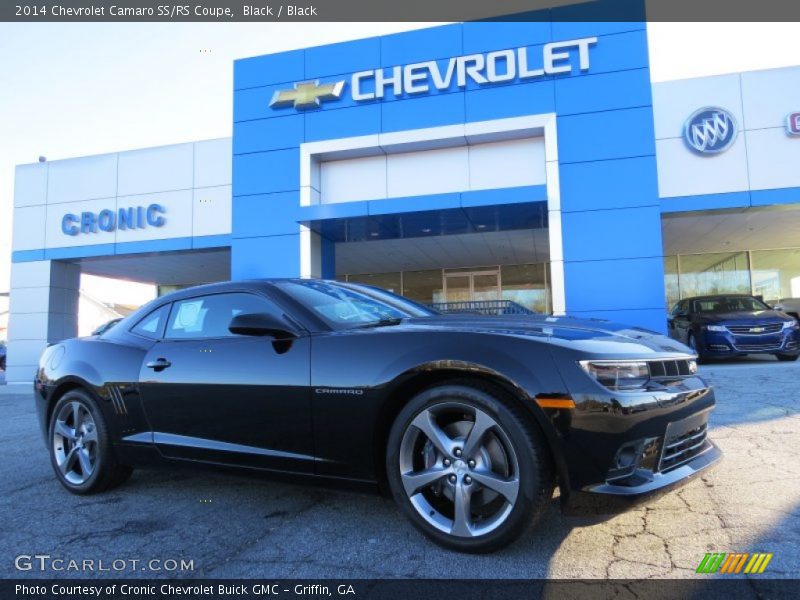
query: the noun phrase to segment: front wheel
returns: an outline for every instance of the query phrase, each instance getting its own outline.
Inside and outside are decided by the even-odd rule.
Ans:
[[[49,427],[49,440],[51,463],[58,479],[66,489],[75,494],[89,494],[104,491],[122,483],[130,477],[132,469],[117,462],[114,456],[103,415],[95,400],[88,394],[81,390],[74,390],[65,394],[55,405]]]
[[[465,385],[443,385],[423,391],[409,402],[397,417],[390,432],[387,451],[387,474],[393,497],[412,523],[435,542],[454,550],[468,552],[491,552],[509,544],[541,517],[552,495],[554,486],[551,460],[540,431],[518,407],[504,401],[487,389]]]
[[[692,349],[697,356],[697,362],[700,364],[707,362],[697,345],[696,339],[693,333],[689,332],[687,336],[687,346]]]
[[[800,355],[794,354],[777,354],[775,355],[779,361],[796,361]]]

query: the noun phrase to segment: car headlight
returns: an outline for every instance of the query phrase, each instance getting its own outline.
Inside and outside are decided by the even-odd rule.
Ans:
[[[610,389],[621,390],[639,389],[644,387],[650,379],[648,364],[644,361],[629,361],[580,361],[579,363],[583,370],[602,385]]]
[[[797,328],[799,327],[798,322],[793,320],[794,321],[789,321],[783,322],[783,327],[782,327],[784,330],[789,329]]]
[[[721,325],[706,325],[705,328],[709,331],[719,332],[723,332],[727,331],[726,327]]]

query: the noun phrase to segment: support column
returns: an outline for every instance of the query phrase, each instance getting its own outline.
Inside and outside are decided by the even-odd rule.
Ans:
[[[12,263],[8,336],[8,349],[6,379],[8,383],[24,382],[31,383],[35,375],[40,355],[49,343],[54,343],[77,335],[80,276],[80,267],[75,264],[56,261],[32,261]]]

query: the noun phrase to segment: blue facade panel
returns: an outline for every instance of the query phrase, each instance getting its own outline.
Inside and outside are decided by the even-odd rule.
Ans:
[[[306,141],[310,142],[319,140],[375,134],[381,131],[382,114],[381,105],[377,103],[373,103],[362,106],[332,110],[316,111],[306,115]]]
[[[434,95],[382,103],[382,131],[388,132],[456,124],[465,122],[464,92],[459,92]]]
[[[654,132],[652,106],[645,107],[571,115],[558,118],[559,159],[561,164],[575,162],[603,160],[655,155]]]
[[[565,263],[565,286],[567,290],[567,313],[579,312],[585,314],[603,311],[617,311],[621,314],[628,310],[645,309],[657,309],[661,311],[662,322],[658,329],[664,331],[665,299],[663,283],[659,286],[650,285],[654,273],[663,273],[663,257],[639,258],[596,260]]]
[[[463,24],[463,50],[464,54],[478,53],[501,49],[524,47],[534,45],[542,45],[552,40],[551,25],[549,14],[542,16],[540,21],[522,22],[467,22]]]
[[[231,250],[231,275],[233,280],[272,277],[297,277],[300,273],[300,234],[295,234],[233,239]]]
[[[555,108],[554,84],[552,80],[544,80],[518,85],[506,85],[469,91],[465,93],[465,114],[467,122],[522,116],[534,114],[553,113]]]
[[[378,68],[381,64],[381,43],[380,38],[368,38],[364,39],[308,48],[305,52],[305,79],[312,79]]]
[[[381,64],[385,67],[459,56],[463,53],[462,34],[462,24],[453,24],[389,35],[380,38],[381,46]]]
[[[234,62],[234,89],[237,90],[279,83],[302,81],[305,76],[305,50],[300,50],[286,52],[242,59]]]
[[[295,190],[299,188],[299,173],[300,161],[298,148],[240,155],[233,156],[233,196],[256,194],[262,194]]]
[[[288,115],[280,118],[264,119],[234,123],[233,154],[240,154],[289,148],[296,147],[298,143],[303,141],[305,123],[302,115]]]
[[[650,205],[659,205],[656,157],[646,156],[644,157],[564,164],[560,165],[561,201],[562,211],[567,212],[617,208],[626,208]]]
[[[236,197],[233,203],[232,222],[233,238],[258,237],[268,235],[283,235],[297,233],[297,223],[300,219],[299,192],[295,191],[267,194],[257,194]]]
[[[636,107],[646,107],[652,104],[649,69],[641,68],[632,70],[598,74],[587,74],[581,77],[570,77],[555,79],[555,106],[558,116]]]
[[[660,226],[656,235],[649,223],[660,222],[660,210],[658,205],[646,207],[624,208],[562,213],[562,230],[569,233],[563,238],[564,261],[587,261],[623,258],[658,257],[662,255],[662,242]]]

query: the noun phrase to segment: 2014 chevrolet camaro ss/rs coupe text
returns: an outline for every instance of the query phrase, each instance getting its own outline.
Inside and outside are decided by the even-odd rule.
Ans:
[[[191,288],[156,299],[100,335],[52,344],[42,355],[35,384],[38,414],[56,476],[69,491],[80,494],[104,491],[127,480],[133,467],[175,461],[216,464],[379,489],[390,493],[413,524],[439,544],[461,551],[487,552],[509,544],[542,515],[558,484],[562,506],[617,505],[678,484],[715,463],[722,454],[706,436],[708,416],[715,403],[713,391],[696,373],[695,356],[681,343],[649,331],[604,322],[542,316],[441,315],[406,299],[369,286],[318,280],[285,279],[219,283]]]

